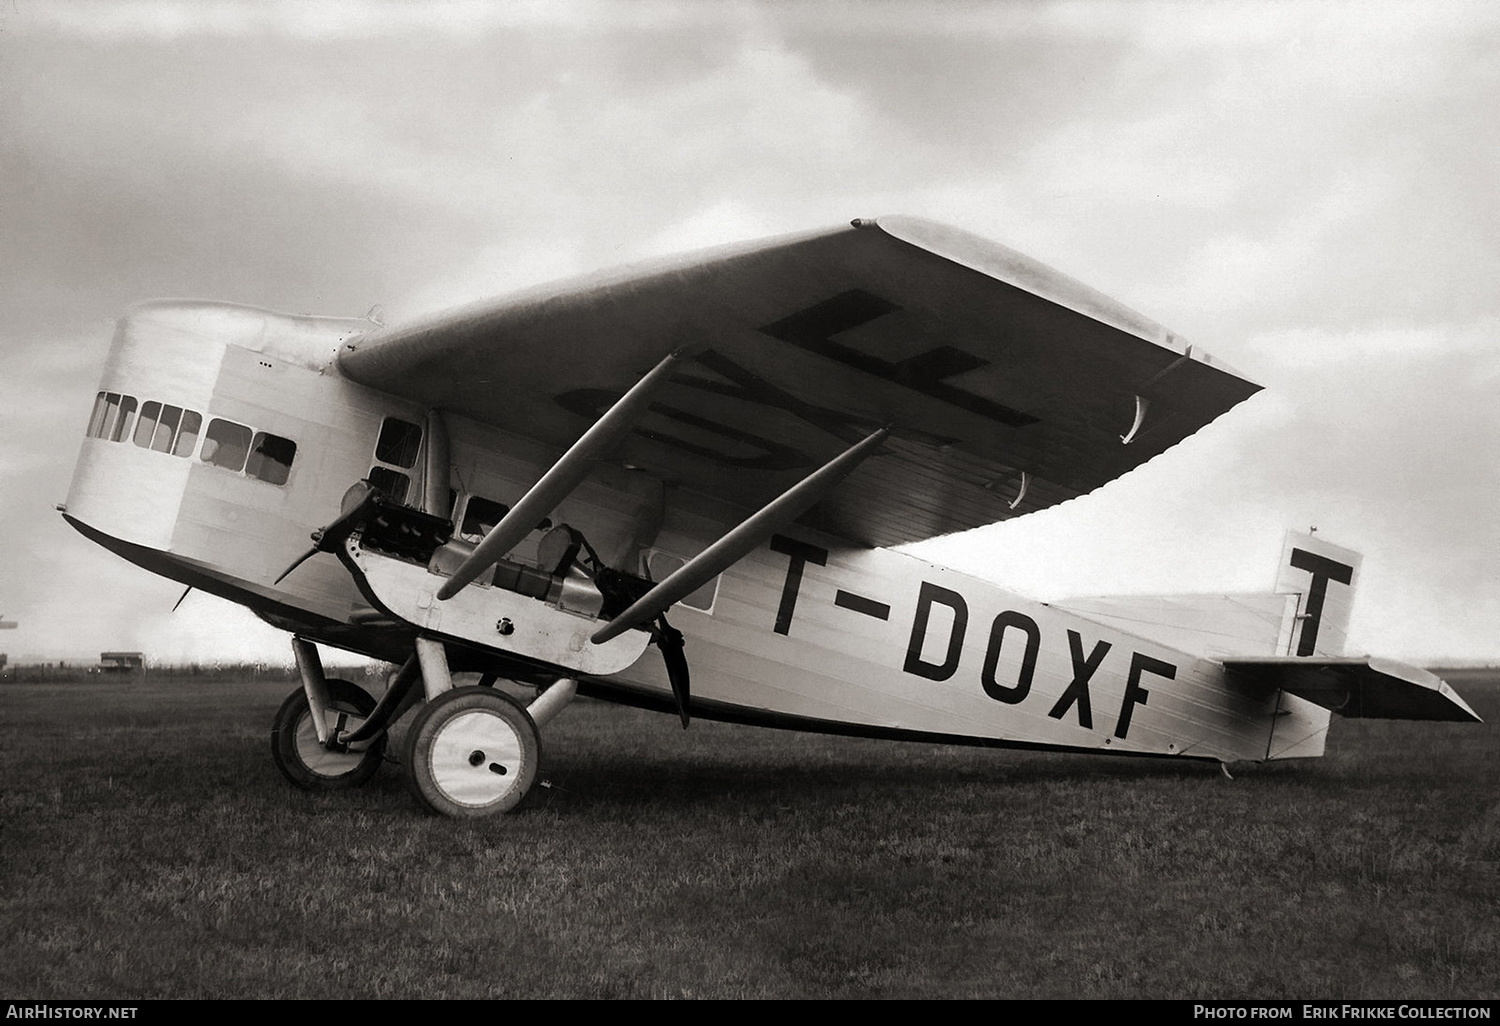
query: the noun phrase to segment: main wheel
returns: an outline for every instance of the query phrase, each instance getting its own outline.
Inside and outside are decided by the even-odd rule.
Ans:
[[[277,768],[293,784],[306,790],[336,790],[356,787],[368,781],[380,767],[387,740],[383,733],[363,752],[329,750],[319,743],[311,711],[304,691],[299,688],[286,699],[276,714],[271,734],[272,755]],[[376,706],[376,701],[362,689],[348,681],[328,678],[326,685],[329,702],[328,725],[330,730],[352,731],[362,724]]]
[[[511,810],[526,796],[536,780],[541,751],[539,731],[527,711],[507,695],[491,688],[456,687],[424,705],[408,731],[408,784],[418,801],[436,813],[453,817],[473,818]]]

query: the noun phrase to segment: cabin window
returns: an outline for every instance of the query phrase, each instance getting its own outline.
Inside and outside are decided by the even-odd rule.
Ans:
[[[153,435],[157,426],[161,411],[161,403],[153,401],[148,401],[142,405],[134,434],[134,441],[137,446],[148,448],[152,448]]]
[[[509,509],[507,505],[478,496],[469,496],[460,530],[460,536],[467,540],[476,542],[480,540],[496,525]]]
[[[222,419],[216,418],[210,421],[203,445],[201,456],[203,462],[236,472],[243,471],[250,448],[252,433],[248,427]]]
[[[97,395],[86,436],[100,438],[112,441],[121,441],[130,436],[137,404],[134,397],[110,392],[101,392]]]
[[[415,465],[420,449],[422,430],[418,425],[393,417],[386,417],[383,422],[375,449],[375,460],[388,466],[377,465],[371,468],[367,480],[395,503],[405,504],[410,490],[410,476],[394,468],[410,469]]]
[[[414,465],[419,451],[423,431],[418,425],[388,416],[384,421],[376,446],[375,457],[378,461],[397,467],[409,469]]]
[[[184,410],[175,445],[172,450],[173,456],[186,457],[190,456],[195,447],[202,423],[202,418],[200,414],[191,410]]]
[[[238,473],[243,472],[249,477],[279,486],[287,482],[296,451],[296,443],[289,439],[215,417],[208,425],[200,456],[202,462]],[[174,452],[183,456],[191,453],[201,419],[197,413],[184,410]]]
[[[286,484],[296,451],[296,444],[291,440],[265,432],[256,432],[245,467],[248,476],[276,485]]]
[[[122,441],[130,435],[137,406],[136,399],[130,396],[121,396],[118,419],[109,435],[111,441]]]
[[[685,558],[659,550],[650,549],[647,556],[647,567],[650,578],[658,584],[687,563]],[[715,602],[720,579],[717,575],[714,578],[692,593],[680,600],[680,604],[705,612],[711,612]]]
[[[409,488],[409,479],[406,475],[382,466],[375,466],[369,471],[368,478],[371,485],[378,489],[393,502],[403,505]]]
[[[134,436],[134,444],[155,451],[183,456],[189,454],[196,439],[198,426],[201,420],[198,414],[178,407],[151,401],[142,405]],[[184,434],[188,435],[185,447],[182,439]]]
[[[130,438],[139,447],[183,457],[190,456],[196,444],[202,424],[200,413],[153,400],[141,404],[139,418],[135,418],[136,400],[132,397],[116,393],[99,392],[86,433],[87,437],[118,441]]]
[[[102,391],[97,394],[86,432],[86,437],[92,438],[103,437],[104,429],[110,409],[110,394]],[[119,396],[115,396],[116,401]]]

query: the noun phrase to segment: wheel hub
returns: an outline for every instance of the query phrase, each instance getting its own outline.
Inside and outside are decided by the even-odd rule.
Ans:
[[[534,722],[522,705],[492,687],[456,687],[431,700],[421,711],[408,733],[408,784],[419,801],[433,811],[449,816],[475,817],[511,810],[522,800],[535,782],[540,758],[540,739]]]
[[[486,806],[502,798],[513,785],[511,780],[520,769],[522,760],[522,747],[514,729],[504,718],[486,710],[471,710],[456,715],[437,731],[432,744],[430,763],[433,781],[452,801],[469,806]]]

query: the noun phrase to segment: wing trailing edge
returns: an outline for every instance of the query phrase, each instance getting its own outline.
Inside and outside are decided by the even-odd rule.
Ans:
[[[1483,721],[1445,681],[1428,671],[1391,660],[1369,657],[1333,658],[1287,656],[1223,659],[1229,682],[1258,690],[1280,689],[1349,718],[1365,718],[1471,722]]]

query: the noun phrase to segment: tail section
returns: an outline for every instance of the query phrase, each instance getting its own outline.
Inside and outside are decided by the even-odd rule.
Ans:
[[[1345,653],[1354,594],[1362,558],[1358,552],[1331,544],[1311,533],[1287,532],[1272,593],[1149,596],[1137,595],[1081,598],[1055,603],[1060,607],[1198,655],[1217,659],[1248,655],[1266,656],[1337,657]]]
[[[1352,606],[1362,560],[1360,553],[1328,543],[1313,533],[1287,532],[1273,593],[1229,595],[1117,596],[1069,600],[1056,605],[1089,618],[1224,664],[1228,688],[1277,700],[1265,758],[1315,757],[1323,754],[1330,716],[1478,722],[1479,717],[1444,681],[1426,671],[1388,660],[1345,656]]]
[[[1429,672],[1389,660],[1366,657],[1344,658],[1349,622],[1361,560],[1359,553],[1331,544],[1310,533],[1287,532],[1275,591],[1295,599],[1296,611],[1274,657],[1247,654],[1223,658],[1230,685],[1262,691],[1280,690],[1284,708],[1288,698],[1348,717],[1479,722],[1479,717],[1444,681]]]
[[[1361,561],[1359,553],[1331,544],[1311,533],[1287,532],[1276,588],[1277,592],[1295,597],[1297,605],[1294,621],[1278,651],[1282,658],[1234,657],[1223,659],[1233,681],[1261,688],[1274,687],[1347,717],[1479,722],[1479,717],[1444,681],[1429,672],[1390,660],[1367,657],[1344,658],[1351,607]]]

